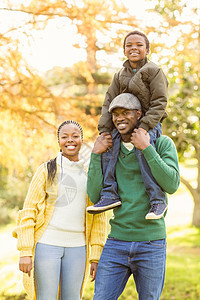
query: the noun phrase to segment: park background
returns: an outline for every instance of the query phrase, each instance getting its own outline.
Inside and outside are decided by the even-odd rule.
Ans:
[[[0,299],[27,299],[22,286],[22,277],[18,269],[18,253],[16,249],[16,242],[11,233],[14,226],[17,212],[22,207],[29,183],[37,167],[43,162],[57,155],[56,127],[65,119],[74,119],[83,126],[85,146],[92,143],[98,135],[97,126],[105,93],[116,70],[120,68],[125,58],[123,54],[123,38],[130,30],[141,30],[149,37],[151,48],[149,59],[161,66],[169,80],[169,98],[167,110],[169,115],[163,124],[163,133],[170,136],[176,144],[180,161],[181,183],[177,192],[169,197],[169,208],[166,220],[168,236],[168,251],[166,281],[161,300],[200,299],[200,126],[199,122],[200,114],[200,0],[122,0],[0,0],[0,129],[1,134],[0,147]],[[137,299],[132,277],[120,299]],[[92,300],[94,285],[88,281],[83,300]]]

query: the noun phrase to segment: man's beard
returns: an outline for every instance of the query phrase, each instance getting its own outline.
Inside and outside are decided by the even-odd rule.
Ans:
[[[135,127],[134,127],[127,132],[128,133],[122,134],[125,135],[131,135],[133,133],[134,129],[138,129],[139,125],[140,122],[138,121]]]

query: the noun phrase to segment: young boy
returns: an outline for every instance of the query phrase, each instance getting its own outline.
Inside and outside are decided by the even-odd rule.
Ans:
[[[100,132],[112,132],[112,138],[113,140],[112,147],[109,151],[102,154],[102,168],[104,176],[104,187],[101,192],[101,200],[93,206],[87,208],[88,213],[98,213],[120,206],[121,202],[117,190],[117,185],[115,177],[115,166],[120,148],[119,136],[117,131],[112,129],[114,128],[111,115],[109,111],[109,106],[113,99],[120,94],[127,93],[135,95],[140,101],[142,106],[143,116],[140,120],[139,128],[149,132],[151,140],[151,144],[154,145],[155,141],[161,134],[161,123],[167,116],[165,111],[167,103],[167,90],[168,82],[162,70],[155,64],[146,60],[149,53],[149,42],[145,34],[138,31],[132,31],[126,35],[123,46],[125,55],[128,59],[123,63],[123,68],[116,73],[106,95],[102,109],[102,114],[100,118],[98,128]],[[138,159],[147,194],[150,200],[151,208],[145,219],[158,219],[162,217],[167,208],[164,193],[153,177],[144,157],[141,152],[135,148],[135,153]]]

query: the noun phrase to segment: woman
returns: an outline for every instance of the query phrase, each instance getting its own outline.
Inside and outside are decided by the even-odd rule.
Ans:
[[[23,209],[18,213],[17,226],[13,233],[14,237],[18,238],[17,246],[20,251],[19,269],[24,273],[23,280],[25,289],[31,299],[44,300],[54,300],[58,298],[61,300],[79,300],[82,294],[85,281],[88,275],[88,269],[89,261],[91,264],[90,273],[93,281],[95,279],[98,261],[104,244],[106,232],[106,223],[105,214],[102,214],[93,216],[85,213],[87,206],[92,204],[86,195],[86,183],[87,179],[83,160],[79,160],[79,152],[81,148],[83,137],[83,132],[81,127],[77,122],[69,120],[62,123],[58,129],[57,135],[60,148],[60,152],[57,157],[41,165],[36,172],[31,182],[27,196],[25,200]]]

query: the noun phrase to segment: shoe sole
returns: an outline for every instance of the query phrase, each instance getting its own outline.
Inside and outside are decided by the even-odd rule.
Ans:
[[[154,213],[150,214],[152,213],[146,215],[145,218],[147,220],[156,220],[162,218],[165,212],[168,208],[168,206],[167,206],[162,214],[158,215],[152,214]]]
[[[86,210],[88,213],[95,214],[101,213],[111,209],[113,209],[117,207],[121,206],[121,202],[117,202],[112,204],[111,204],[107,206],[101,207],[99,207],[89,206]]]

